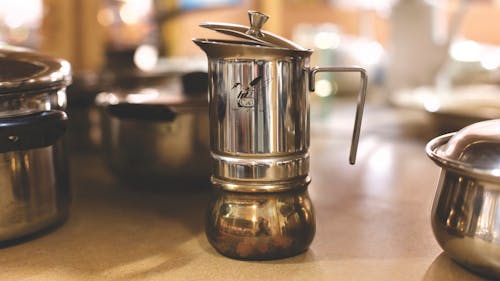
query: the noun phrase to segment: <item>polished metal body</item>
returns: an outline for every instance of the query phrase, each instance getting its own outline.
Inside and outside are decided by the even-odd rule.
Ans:
[[[209,96],[211,139],[211,150],[213,162],[213,183],[229,190],[250,191],[279,191],[309,183],[309,122],[310,111],[308,91],[314,89],[314,75],[319,72],[359,72],[362,78],[350,158],[352,164],[355,160],[366,90],[367,76],[364,70],[358,67],[309,67],[309,58],[311,51],[271,48],[227,41],[194,40],[207,53],[209,61]]]
[[[431,220],[434,233],[436,239],[445,252],[458,262],[474,271],[491,277],[500,278],[500,175],[497,168],[500,159],[498,138],[500,134],[496,133],[496,141],[486,140],[478,141],[482,134],[472,134],[461,132],[454,134],[449,134],[438,137],[429,142],[426,148],[427,153],[442,169],[432,210]],[[463,139],[470,144],[464,145]]]
[[[63,140],[59,141],[51,146],[21,151],[11,151],[0,154],[0,241],[5,241],[31,234],[52,225],[63,222],[68,215],[70,202],[70,195],[67,165]]]
[[[63,111],[66,107],[66,88],[71,81],[71,67],[67,61],[46,56],[24,49],[0,45],[0,215],[0,242],[8,242],[44,229],[64,221],[68,214],[70,202],[68,171],[64,139],[67,123],[67,116]]]
[[[306,187],[302,187],[285,192],[249,193],[232,192],[221,189],[215,189],[210,202],[209,210],[207,214],[206,233],[209,241],[218,251],[227,256],[239,259],[255,259],[259,260],[281,258],[296,255],[306,250],[312,241],[315,233],[315,219],[312,205]]]
[[[313,209],[307,193],[309,182],[310,108],[308,92],[314,90],[315,74],[319,72],[360,72],[361,84],[349,162],[354,165],[366,92],[367,78],[365,70],[358,67],[310,67],[309,62],[312,51],[276,35],[259,30],[269,17],[261,13],[249,10],[250,27],[224,23],[205,23],[200,26],[234,36],[246,41],[199,39],[193,40],[208,56],[210,129],[210,146],[212,162],[212,184],[217,191],[212,199],[207,220],[206,233],[210,242],[219,252],[230,257],[244,259],[267,259],[287,257],[304,251],[312,241],[315,227]]]

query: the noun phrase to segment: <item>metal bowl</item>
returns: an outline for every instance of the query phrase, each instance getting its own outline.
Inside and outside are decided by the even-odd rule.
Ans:
[[[444,251],[456,261],[471,270],[484,275],[500,279],[500,120],[491,120],[473,124],[455,133],[447,134],[431,140],[426,147],[426,153],[434,162],[442,168],[431,216],[432,226],[436,239]]]

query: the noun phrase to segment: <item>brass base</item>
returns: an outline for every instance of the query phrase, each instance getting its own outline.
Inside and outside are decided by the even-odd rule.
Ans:
[[[231,258],[249,260],[265,260],[283,258],[293,256],[307,250],[312,241],[315,234],[315,219],[312,204],[307,191],[307,184],[303,187],[284,192],[245,193],[227,191],[221,188],[214,187],[214,191],[209,204],[206,223],[206,235],[211,245],[220,253]]]

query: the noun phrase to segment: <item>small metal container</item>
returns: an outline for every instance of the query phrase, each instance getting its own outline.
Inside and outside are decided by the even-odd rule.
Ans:
[[[260,260],[287,257],[303,252],[310,244],[315,231],[314,214],[306,192],[309,184],[310,106],[308,91],[315,91],[315,75],[319,72],[355,72],[360,74],[360,86],[349,161],[353,165],[355,161],[368,79],[364,68],[351,66],[312,67],[309,62],[313,51],[302,47],[284,38],[261,29],[269,16],[255,11],[248,11],[250,26],[244,26],[228,23],[204,23],[200,26],[233,36],[237,40],[201,39],[193,40],[208,56],[210,131],[210,148],[212,163],[212,186],[223,191],[215,193],[208,211],[206,234],[211,245],[221,253],[233,258]],[[294,193],[295,188],[302,192]],[[283,211],[291,206],[292,210]]]
[[[69,63],[23,49],[0,47],[0,242],[10,241],[39,231],[63,222],[68,214],[70,198],[66,149],[63,136],[67,126],[67,117],[64,111],[66,104],[66,86],[71,82],[71,69]]]
[[[459,263],[474,271],[491,277],[500,278],[500,120],[491,120],[476,123],[466,127],[458,132],[444,135],[431,140],[426,147],[427,154],[442,170],[432,210],[432,226],[436,239],[445,252]]]
[[[115,91],[100,93],[96,98],[96,102],[101,112],[101,121],[103,146],[106,157],[114,173],[125,182],[135,186],[162,187],[167,187],[180,183],[191,183],[208,182],[210,169],[208,144],[209,140],[208,121],[208,105],[206,91],[206,72],[193,72],[185,74],[166,74],[163,78],[166,82],[148,87],[146,78],[139,88],[119,89]]]

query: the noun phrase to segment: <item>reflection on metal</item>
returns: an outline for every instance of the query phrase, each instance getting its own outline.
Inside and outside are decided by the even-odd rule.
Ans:
[[[0,169],[0,241],[8,240],[32,233],[65,219],[68,213],[69,205],[69,185],[67,176],[66,163],[63,155],[64,151],[64,145],[60,140],[57,145],[23,151],[12,151],[1,154]]]
[[[354,165],[366,91],[367,77],[365,70],[358,67],[311,67],[308,60],[313,52],[287,40],[260,30],[266,18],[259,13],[249,12],[253,15],[251,32],[245,33],[249,29],[239,25],[206,23],[201,26],[246,40],[240,41],[202,39],[192,40],[207,53],[209,78],[210,144],[212,163],[212,184],[218,189],[210,206],[206,231],[210,242],[219,252],[230,257],[245,259],[270,259],[290,256],[304,251],[311,242],[314,235],[314,215],[307,191],[309,181],[310,108],[308,91],[315,91],[315,74],[321,72],[360,72],[361,82],[349,162]],[[318,94],[330,94],[322,87]]]
[[[498,120],[490,120],[476,123],[465,128],[456,133],[449,134],[438,137],[429,142],[426,147],[427,155],[440,166],[442,170],[432,212],[432,224],[435,236],[442,248],[454,259],[465,266],[473,270],[500,279],[500,179],[497,172],[500,158]]]
[[[209,242],[221,253],[230,257],[240,259],[254,259],[263,260],[291,256],[305,251],[312,241],[315,233],[315,222],[312,205],[306,187],[286,192],[264,193],[248,193],[232,192],[217,188],[212,196],[207,217],[206,232]]]

